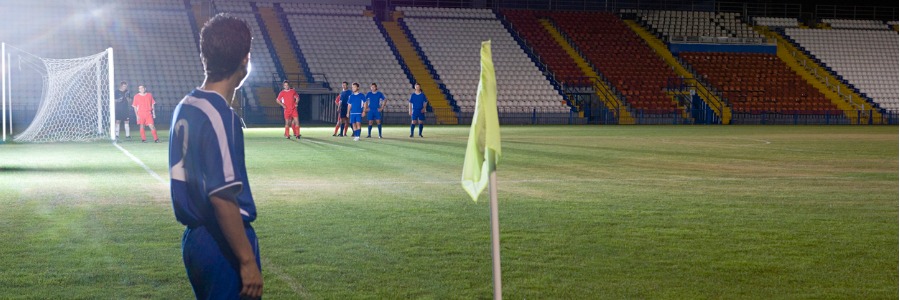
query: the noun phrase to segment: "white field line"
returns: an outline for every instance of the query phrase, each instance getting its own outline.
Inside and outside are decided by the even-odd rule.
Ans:
[[[139,159],[123,148],[116,143],[113,143],[113,145],[134,161],[146,171],[153,177],[162,184],[168,186],[168,183],[161,176],[151,169]]]

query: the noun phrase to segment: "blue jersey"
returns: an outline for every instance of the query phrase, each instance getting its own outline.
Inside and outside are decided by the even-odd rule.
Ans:
[[[345,90],[340,93],[340,106],[342,109],[346,109],[348,103],[349,97],[352,93],[352,91],[350,90]]]
[[[174,111],[170,132],[169,148],[170,186],[172,201],[176,220],[189,227],[217,225],[210,198],[213,194],[226,199],[235,199],[238,203],[243,220],[248,223],[256,219],[256,209],[247,177],[244,155],[243,134],[239,117],[231,110],[223,97],[217,93],[195,89],[178,104]]]
[[[357,94],[352,94],[349,96],[348,103],[350,106],[350,114],[361,114],[363,111],[363,104],[365,100],[365,95],[361,93],[355,93]]]
[[[382,102],[385,98],[383,94],[379,91],[375,91],[377,92],[370,92],[366,94],[366,100],[368,103],[369,108],[374,111],[377,111],[380,107]]]
[[[426,97],[424,93],[416,94],[417,93],[412,93],[410,97],[409,103],[413,104],[412,105],[413,112],[420,112],[425,106],[427,102],[427,101]]]

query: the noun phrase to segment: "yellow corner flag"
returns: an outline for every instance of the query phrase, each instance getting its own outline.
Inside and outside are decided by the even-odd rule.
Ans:
[[[476,203],[480,194],[487,186],[490,173],[495,170],[501,154],[500,134],[497,107],[497,91],[494,66],[492,61],[491,46],[491,40],[482,42],[481,51],[481,73],[478,88],[475,107],[462,174],[462,186]]]

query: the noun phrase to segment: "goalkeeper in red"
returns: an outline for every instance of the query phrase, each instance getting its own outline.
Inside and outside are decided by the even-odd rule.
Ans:
[[[138,89],[139,93],[135,95],[132,103],[137,119],[137,123],[140,128],[140,133],[142,142],[146,143],[145,127],[150,127],[153,138],[155,143],[159,143],[157,132],[154,125],[155,113],[155,105],[156,103],[151,93],[147,93],[144,85],[139,85]]]
[[[300,129],[299,125],[298,112],[297,108],[299,101],[299,96],[295,90],[290,85],[289,81],[285,80],[283,83],[283,89],[277,97],[276,102],[283,107],[284,112],[285,126],[284,137],[290,140],[289,128],[293,130],[293,134],[298,140],[301,136],[298,129]]]

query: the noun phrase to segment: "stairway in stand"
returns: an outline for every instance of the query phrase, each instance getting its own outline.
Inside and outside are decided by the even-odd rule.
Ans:
[[[265,26],[264,30],[268,31],[272,44],[286,74],[290,74],[289,79],[294,80],[293,75],[299,75],[299,85],[304,88],[307,83],[307,79],[300,64],[296,54],[293,50],[291,43],[284,29],[287,24],[282,24],[281,20],[272,7],[259,7],[259,12]]]
[[[439,124],[457,124],[458,121],[448,101],[435,81],[427,69],[422,59],[411,43],[402,29],[396,22],[390,21],[384,21],[382,23],[388,35],[395,45],[402,58],[408,67],[416,82],[419,83],[433,109]]]

